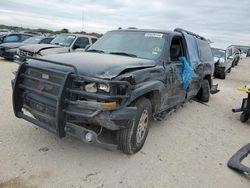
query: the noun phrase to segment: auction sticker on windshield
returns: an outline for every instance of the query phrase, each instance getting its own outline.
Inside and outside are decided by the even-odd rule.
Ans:
[[[163,36],[163,34],[161,33],[145,33],[145,37],[149,37],[162,38]]]

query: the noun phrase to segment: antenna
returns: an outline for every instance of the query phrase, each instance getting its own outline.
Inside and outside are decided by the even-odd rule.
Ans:
[[[84,32],[84,10],[82,10],[82,32]]]

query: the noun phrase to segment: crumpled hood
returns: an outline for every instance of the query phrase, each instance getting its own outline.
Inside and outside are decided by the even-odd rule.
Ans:
[[[11,48],[17,48],[23,45],[26,45],[23,43],[20,42],[16,43],[6,43],[0,44],[0,48],[2,48],[2,47],[10,49]]]
[[[111,79],[119,75],[123,71],[127,69],[135,68],[152,67],[156,65],[156,61],[144,59],[139,58],[129,57],[118,55],[107,54],[103,54],[88,52],[76,52],[74,53],[56,54],[40,57],[43,59],[74,65],[78,70],[81,75],[98,78]],[[64,66],[56,65],[34,60],[29,60],[28,62],[36,66],[40,66],[52,69],[57,69],[65,71],[72,70],[74,69]]]
[[[31,52],[37,53],[42,50],[50,49],[51,48],[63,48],[62,46],[49,44],[32,44],[30,45],[26,45],[20,48],[20,49]]]

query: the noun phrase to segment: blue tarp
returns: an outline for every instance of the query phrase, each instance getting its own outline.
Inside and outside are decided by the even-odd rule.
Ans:
[[[196,37],[193,36],[186,33],[187,32],[182,32],[184,36],[187,45],[188,53],[188,61],[185,56],[179,57],[179,59],[183,64],[182,81],[183,79],[183,88],[187,89],[190,84],[192,80],[192,77],[196,76],[194,70],[199,63],[200,65],[200,55],[199,51]]]
[[[183,88],[187,89],[190,84],[192,80],[193,75],[195,74],[191,66],[190,65],[190,64],[184,56],[180,56],[182,57],[179,57],[179,59],[183,64],[182,78],[183,84]]]
[[[193,36],[188,34],[185,32],[183,32],[184,37],[187,45],[189,60],[190,64],[193,69],[199,64],[200,64],[200,53],[199,51],[196,37]]]

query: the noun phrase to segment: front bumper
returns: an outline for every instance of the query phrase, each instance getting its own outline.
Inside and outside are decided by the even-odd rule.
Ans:
[[[7,49],[3,48],[0,48],[0,57],[3,57],[8,59],[12,59],[13,61],[14,58],[14,54],[15,56],[16,52],[10,52],[5,50]]]
[[[89,132],[92,136],[91,142],[102,146],[106,144],[98,140],[99,133],[93,129],[91,125],[98,127],[103,127],[109,130],[117,130],[125,128],[133,124],[136,108],[137,107],[127,107],[127,102],[130,95],[127,93],[123,95],[114,95],[91,93],[73,88],[72,87],[72,83],[76,78],[83,81],[105,82],[106,81],[83,77],[79,76],[76,68],[71,66],[76,71],[74,72],[64,72],[56,70],[51,70],[44,67],[35,67],[25,62],[20,65],[14,81],[13,82],[13,96],[12,96],[14,112],[17,118],[22,118],[55,134],[60,137],[64,137],[68,134],[79,138],[84,141],[89,142],[84,136]],[[88,97],[95,98],[98,100],[112,100],[123,101],[121,105],[114,109],[104,109],[96,108],[94,101],[88,102],[89,101],[80,102],[71,98],[75,95],[79,95],[82,97]],[[130,84],[126,82],[110,82],[110,84]],[[66,66],[70,66],[59,63],[59,65]],[[56,62],[48,62],[51,63],[58,63]],[[107,146],[111,146],[109,143]]]

